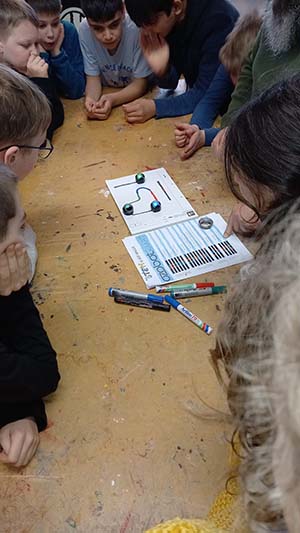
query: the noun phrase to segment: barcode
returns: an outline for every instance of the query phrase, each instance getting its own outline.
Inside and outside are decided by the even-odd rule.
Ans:
[[[237,254],[237,251],[227,240],[219,243],[209,245],[209,246],[179,255],[165,260],[167,265],[173,274],[185,271],[220,260],[227,257]]]

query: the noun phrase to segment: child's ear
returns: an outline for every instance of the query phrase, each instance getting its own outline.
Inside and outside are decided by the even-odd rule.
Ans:
[[[6,150],[4,154],[3,163],[9,167],[9,168],[13,169],[15,165],[17,159],[20,152],[20,150],[18,146],[11,146]]]
[[[175,15],[178,16],[182,15],[182,14],[184,10],[185,1],[183,0],[173,0],[173,10]]]

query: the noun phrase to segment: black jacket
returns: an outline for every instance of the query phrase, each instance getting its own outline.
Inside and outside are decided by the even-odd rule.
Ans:
[[[52,347],[42,324],[39,313],[34,303],[27,284],[26,286],[6,297],[0,295],[0,427],[17,420],[31,416],[35,418],[39,431],[44,430],[47,424],[47,419],[42,398],[56,390],[60,378],[56,358],[56,354]]]

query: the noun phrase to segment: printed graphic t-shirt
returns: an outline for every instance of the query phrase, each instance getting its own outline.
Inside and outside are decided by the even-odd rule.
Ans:
[[[143,55],[139,42],[139,30],[136,25],[132,22],[128,15],[126,15],[123,24],[122,38],[114,55],[110,55],[106,48],[97,40],[86,19],[82,21],[79,27],[79,38],[84,60],[85,75],[94,76],[100,75],[101,81],[104,86],[115,87],[125,87],[135,79],[149,76],[151,71]]]

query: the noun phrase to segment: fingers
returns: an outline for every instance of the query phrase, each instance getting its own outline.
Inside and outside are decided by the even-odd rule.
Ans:
[[[7,425],[2,428],[0,439],[2,447],[2,451],[0,454],[0,461],[18,467],[25,466],[31,459],[35,453],[39,443],[39,436],[36,424],[35,422],[24,419]]]
[[[0,295],[4,296],[8,296],[12,291],[12,290],[9,267],[6,253],[5,252],[0,255]]]
[[[19,280],[21,285],[21,287],[27,283],[30,278],[32,273],[31,271],[31,267],[28,255],[26,250],[22,244],[18,242],[15,246],[15,250],[18,267],[19,276]]]

